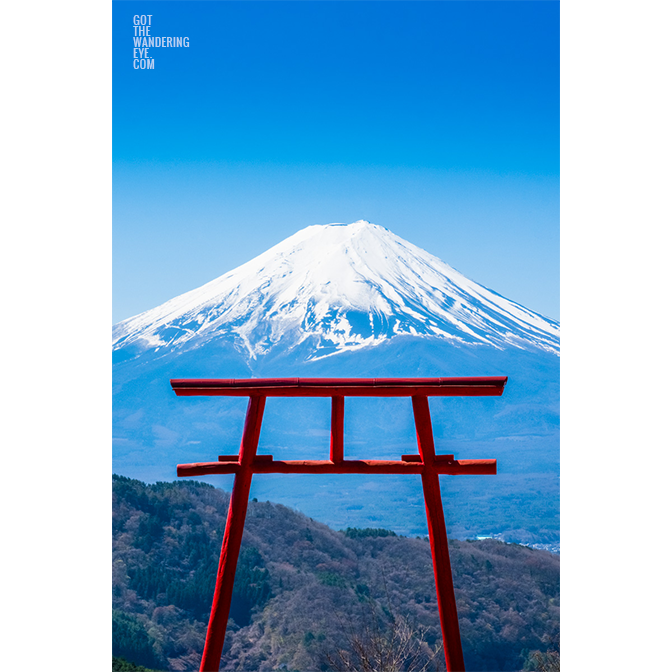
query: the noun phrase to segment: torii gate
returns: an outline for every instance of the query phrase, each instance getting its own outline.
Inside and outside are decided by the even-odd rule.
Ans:
[[[221,658],[247,509],[252,476],[257,473],[349,474],[420,474],[422,480],[447,672],[464,672],[464,664],[450,562],[445,522],[440,492],[439,475],[480,474],[496,474],[496,460],[455,460],[453,455],[436,455],[428,400],[428,396],[501,396],[508,377],[466,378],[309,379],[303,378],[229,380],[171,380],[171,385],[177,396],[248,396],[249,400],[239,455],[220,455],[218,461],[177,465],[177,477],[213,474],[235,474],[200,672],[218,672]],[[344,397],[411,397],[417,436],[418,454],[402,455],[400,460],[345,460],[343,441],[344,401]],[[274,460],[272,455],[256,455],[266,397],[332,397],[330,460]]]

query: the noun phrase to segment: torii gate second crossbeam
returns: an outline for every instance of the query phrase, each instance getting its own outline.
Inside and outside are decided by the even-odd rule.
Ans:
[[[307,379],[303,378],[228,380],[170,380],[176,396],[248,396],[249,400],[239,455],[221,455],[216,462],[177,465],[177,476],[199,476],[209,474],[235,474],[200,672],[218,672],[230,608],[237,563],[242,539],[252,477],[256,473],[351,474],[419,474],[422,480],[447,672],[464,672],[464,664],[450,562],[446,529],[438,475],[481,474],[496,474],[496,460],[455,460],[453,455],[436,455],[428,400],[428,396],[501,396],[507,377],[480,377],[476,378]],[[344,401],[344,397],[411,397],[417,436],[418,454],[402,455],[400,460],[345,460],[343,443]],[[272,455],[256,455],[266,397],[332,397],[330,460],[274,460]]]

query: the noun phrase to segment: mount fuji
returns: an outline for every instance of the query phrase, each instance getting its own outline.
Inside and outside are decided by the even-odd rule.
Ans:
[[[445,263],[380,226],[362,220],[349,225],[309,226],[247,263],[201,287],[114,326],[112,350],[152,350],[161,354],[201,347],[219,340],[228,341],[249,363],[279,351],[290,352],[304,344],[305,361],[313,361],[346,352],[374,347],[401,335],[437,336],[455,344],[489,345],[500,349],[510,347],[558,352],[559,325],[471,281]]]
[[[176,463],[213,460],[220,452],[236,452],[242,430],[245,399],[177,399],[170,389],[169,378],[229,378],[292,376],[376,377],[509,375],[509,383],[502,399],[431,399],[437,451],[459,453],[463,458],[494,457],[499,461],[499,476],[451,478],[445,516],[453,536],[493,535],[528,543],[556,543],[558,534],[559,324],[469,279],[439,259],[380,226],[362,222],[309,226],[243,265],[206,284],[113,326],[114,394],[114,471],[148,481],[174,479]],[[253,480],[253,495],[290,504],[331,525],[390,527],[404,534],[426,533],[420,485],[401,477],[363,478],[266,476]],[[346,400],[345,453],[352,457],[382,458],[416,450],[409,400]],[[277,458],[318,457],[328,450],[329,415],[328,400],[268,400],[259,451],[272,452]],[[212,478],[213,484],[230,487],[226,477]]]

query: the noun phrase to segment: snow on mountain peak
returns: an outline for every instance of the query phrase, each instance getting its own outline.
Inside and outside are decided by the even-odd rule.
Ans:
[[[311,346],[309,360],[376,345],[400,335],[445,338],[457,344],[540,349],[559,352],[559,325],[470,280],[444,262],[380,226],[363,220],[348,224],[313,225],[303,229],[248,262],[210,282],[139,315],[120,322],[113,328],[113,350],[132,344],[137,348],[171,350],[197,347],[215,339],[225,339],[252,360],[277,349],[290,349],[308,340]]]

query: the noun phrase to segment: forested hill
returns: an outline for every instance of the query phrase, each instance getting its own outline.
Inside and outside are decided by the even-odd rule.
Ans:
[[[283,505],[252,501],[249,507],[221,669],[249,672],[276,670],[310,672],[337,668],[343,657],[351,656],[354,640],[368,630],[388,646],[407,633],[417,663],[429,661],[441,641],[430,549],[426,539],[401,537],[384,530],[357,530],[335,531]],[[198,670],[228,506],[228,493],[195,481],[149,484],[119,476],[113,476],[113,655],[156,670]],[[493,540],[449,542],[466,665],[469,671],[534,669],[532,652],[557,647],[559,627],[559,556]],[[444,669],[443,654],[439,651],[429,669]]]

